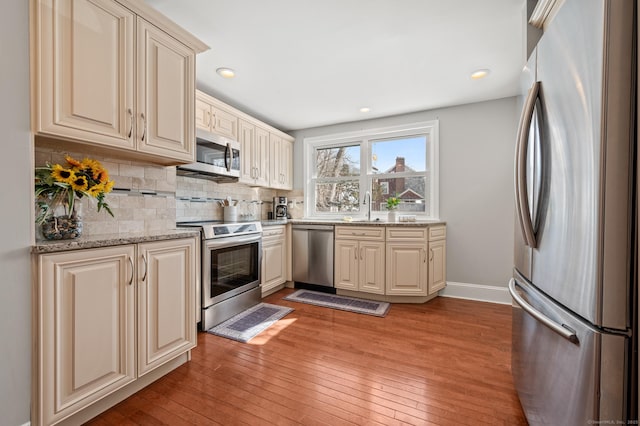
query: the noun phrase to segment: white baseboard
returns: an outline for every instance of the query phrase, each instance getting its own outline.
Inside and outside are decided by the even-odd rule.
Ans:
[[[492,286],[476,284],[453,282],[447,282],[447,286],[439,292],[439,296],[472,300],[502,304],[511,304],[512,300],[507,287]]]
[[[21,426],[30,426],[31,425],[30,421],[26,423]]]

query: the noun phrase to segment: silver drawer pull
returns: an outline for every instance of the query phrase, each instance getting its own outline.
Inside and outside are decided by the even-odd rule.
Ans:
[[[578,344],[579,341],[575,332],[567,328],[563,325],[557,323],[537,310],[523,299],[518,293],[516,289],[516,281],[512,278],[509,282],[509,291],[512,297],[519,306],[533,317],[556,333],[573,343]]]

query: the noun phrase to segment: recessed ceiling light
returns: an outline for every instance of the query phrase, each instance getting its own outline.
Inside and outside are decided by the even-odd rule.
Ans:
[[[471,75],[471,79],[476,80],[482,79],[483,78],[487,76],[490,72],[490,70],[488,69],[477,69],[479,70],[475,70]]]
[[[221,67],[223,68],[218,68],[216,71],[218,74],[224,78],[228,78],[229,79],[235,77],[235,72],[233,69],[227,68]]]
[[[369,112],[370,112],[371,109],[368,107],[362,107],[361,109],[360,107],[360,112],[364,113]]]

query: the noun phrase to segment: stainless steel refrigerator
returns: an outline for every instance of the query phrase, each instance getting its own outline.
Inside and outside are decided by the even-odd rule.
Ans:
[[[631,420],[637,415],[634,336],[636,240],[634,197],[635,187],[635,0],[566,0],[544,33],[524,70],[522,78],[523,102],[516,151],[515,170],[516,214],[515,269],[509,288],[514,300],[512,321],[512,373],[521,403],[530,424],[579,425]]]

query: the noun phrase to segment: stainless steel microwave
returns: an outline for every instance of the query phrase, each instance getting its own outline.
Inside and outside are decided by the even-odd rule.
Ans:
[[[220,181],[236,181],[240,175],[240,142],[200,129],[196,129],[196,162],[178,167],[176,172],[180,175],[197,177]]]

